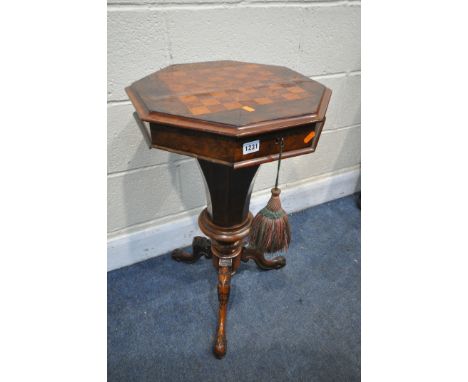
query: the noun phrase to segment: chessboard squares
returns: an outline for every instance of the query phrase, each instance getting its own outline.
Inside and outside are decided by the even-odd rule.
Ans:
[[[224,105],[220,104],[216,104],[218,105],[212,105],[208,106],[208,108],[210,111],[210,113],[214,113],[222,111],[226,110],[225,109]]]
[[[269,92],[265,93],[258,97],[255,98],[258,98],[267,97],[273,99],[281,99],[281,96],[284,94],[288,93],[286,89],[282,88],[283,89],[278,89],[270,90]]]
[[[239,109],[243,106],[238,102],[227,102],[229,103],[224,103],[224,105],[225,109],[230,110]]]
[[[257,104],[264,105],[274,103],[272,102],[274,101],[269,98],[265,97],[261,97],[259,98],[255,98],[254,100]]]
[[[203,93],[199,94],[196,94],[196,95],[200,101],[207,100],[207,99],[211,99],[213,98],[211,94],[207,93]]]
[[[288,100],[294,100],[301,99],[301,96],[297,94],[291,93],[286,93],[282,95],[282,97]]]
[[[178,98],[184,103],[188,104],[192,103],[196,103],[198,102],[198,98],[196,96],[190,95],[186,95],[184,96],[179,96]]]
[[[206,106],[210,106],[215,105],[221,104],[220,103],[217,99],[213,98],[209,98],[205,99],[201,99],[201,103]]]
[[[292,86],[294,87],[289,87],[288,90],[289,92],[296,93],[305,93],[305,90],[302,88],[298,86]]]
[[[204,106],[200,106],[198,107],[189,107],[190,112],[194,115],[201,115],[209,113],[211,113],[210,109]]]

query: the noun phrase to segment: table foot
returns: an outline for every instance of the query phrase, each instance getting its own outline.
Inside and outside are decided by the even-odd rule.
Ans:
[[[278,256],[271,259],[266,259],[263,253],[252,248],[244,247],[242,253],[241,261],[246,262],[250,260],[254,260],[258,267],[264,270],[279,269],[286,265],[286,259],[282,256]]]
[[[215,342],[213,350],[215,356],[220,359],[224,357],[226,353],[227,348],[226,331],[226,326],[227,306],[229,297],[230,289],[231,269],[227,266],[220,266],[218,272],[218,297],[219,303],[218,324]]]
[[[181,261],[187,263],[193,263],[197,261],[200,257],[204,256],[207,258],[212,258],[211,247],[211,241],[205,237],[197,236],[193,238],[192,245],[192,253],[186,252],[180,249],[177,249],[172,252],[172,258],[177,261]]]

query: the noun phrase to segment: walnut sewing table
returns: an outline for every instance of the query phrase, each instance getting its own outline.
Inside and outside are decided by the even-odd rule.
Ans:
[[[207,206],[200,215],[198,220],[200,228],[211,240],[201,237],[194,237],[191,254],[176,249],[172,255],[175,260],[189,262],[197,261],[202,255],[211,259],[218,272],[219,315],[214,353],[219,359],[226,354],[226,317],[231,277],[239,267],[241,261],[252,259],[263,269],[279,269],[287,263],[282,255],[268,260],[263,254],[245,245],[244,240],[248,235],[253,216],[248,210],[255,176],[260,164],[278,159],[280,138],[284,143],[282,159],[315,152],[325,120],[325,114],[332,91],[319,83],[285,67],[230,61],[217,61],[200,63],[173,65],[158,71],[132,84],[126,91],[135,108],[140,119],[150,123],[152,147],[197,158],[206,186]]]

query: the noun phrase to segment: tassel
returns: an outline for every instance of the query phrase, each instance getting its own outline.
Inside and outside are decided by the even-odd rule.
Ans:
[[[280,139],[280,149],[275,186],[271,191],[272,195],[266,206],[256,215],[252,223],[249,240],[250,246],[262,252],[271,253],[277,252],[283,250],[287,250],[290,243],[291,237],[290,227],[287,214],[282,208],[279,196],[281,191],[278,187],[279,172],[284,142],[283,138]]]

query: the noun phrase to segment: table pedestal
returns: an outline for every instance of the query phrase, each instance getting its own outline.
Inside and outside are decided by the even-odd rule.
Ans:
[[[204,177],[207,195],[207,207],[200,215],[198,220],[200,228],[212,241],[202,237],[194,237],[192,245],[192,254],[176,249],[172,254],[173,259],[190,263],[196,261],[202,256],[212,259],[214,267],[218,270],[218,294],[219,306],[217,334],[214,346],[214,353],[216,357],[221,358],[226,354],[227,345],[226,334],[226,321],[227,307],[230,290],[230,280],[240,265],[241,260],[247,262],[252,258],[261,269],[278,269],[286,265],[285,257],[279,256],[269,260],[265,258],[264,254],[244,245],[244,239],[248,236],[253,217],[249,210],[250,199],[254,181],[259,165],[237,169],[224,165],[199,159],[198,161]]]

